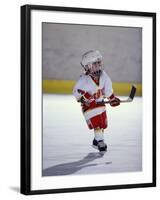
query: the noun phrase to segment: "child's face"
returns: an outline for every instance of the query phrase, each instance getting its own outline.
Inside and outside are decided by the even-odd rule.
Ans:
[[[102,65],[102,61],[97,61],[93,63],[92,62],[92,67],[96,72],[97,68],[99,70],[100,69]]]
[[[99,77],[101,75],[102,69],[102,61],[100,60],[98,60],[88,65],[89,71],[92,76]]]

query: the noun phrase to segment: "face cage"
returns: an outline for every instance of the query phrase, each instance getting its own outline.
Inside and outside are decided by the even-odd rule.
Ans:
[[[101,76],[103,68],[102,62],[99,63],[99,61],[88,65],[87,65],[84,67],[87,74],[90,75],[94,78],[99,78]]]

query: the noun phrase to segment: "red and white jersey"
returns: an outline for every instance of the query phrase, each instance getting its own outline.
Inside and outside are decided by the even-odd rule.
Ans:
[[[106,97],[110,97],[113,93],[111,80],[107,74],[103,71],[100,77],[99,84],[98,84],[88,75],[82,75],[76,84],[73,90],[73,94],[77,100],[78,101],[80,100],[83,95],[83,94],[87,93],[91,95],[95,100],[96,102],[101,101]],[[89,129],[98,128],[103,128],[103,129],[107,128],[107,117],[105,107],[105,105],[100,105],[96,104],[92,106],[87,106],[84,104],[82,104],[82,110],[85,118],[88,125]]]
[[[94,96],[94,97],[97,102],[102,100],[107,97],[107,98],[111,96],[113,92],[111,79],[109,77],[106,72],[103,71],[100,77],[99,84],[96,84],[94,80],[88,75],[81,75],[80,79],[78,81],[75,86],[73,90],[73,95],[76,97],[77,101],[80,100],[80,99],[82,95],[77,91],[81,90],[90,94]]]

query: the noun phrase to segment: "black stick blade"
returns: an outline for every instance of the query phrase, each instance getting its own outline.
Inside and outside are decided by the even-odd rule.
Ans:
[[[136,93],[136,88],[133,84],[132,86],[131,93],[130,92],[129,98],[133,100],[134,97]]]

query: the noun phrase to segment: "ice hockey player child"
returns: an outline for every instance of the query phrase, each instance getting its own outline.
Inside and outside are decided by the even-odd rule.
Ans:
[[[101,152],[103,152],[103,153],[107,151],[107,146],[105,142],[104,141],[104,129],[106,129],[108,124],[107,120],[106,107],[104,103],[99,103],[97,102],[101,102],[105,99],[103,98],[108,98],[109,101],[111,106],[116,106],[120,105],[120,100],[114,95],[112,87],[112,83],[111,80],[107,74],[103,69],[102,58],[102,56],[99,51],[95,50],[91,50],[82,55],[82,57],[81,64],[84,70],[84,74],[81,75],[79,80],[77,82],[73,90],[73,94],[78,102],[81,102],[82,110],[84,116],[87,123],[89,129],[93,129],[94,131],[94,137],[93,141],[92,146],[97,149]]]

